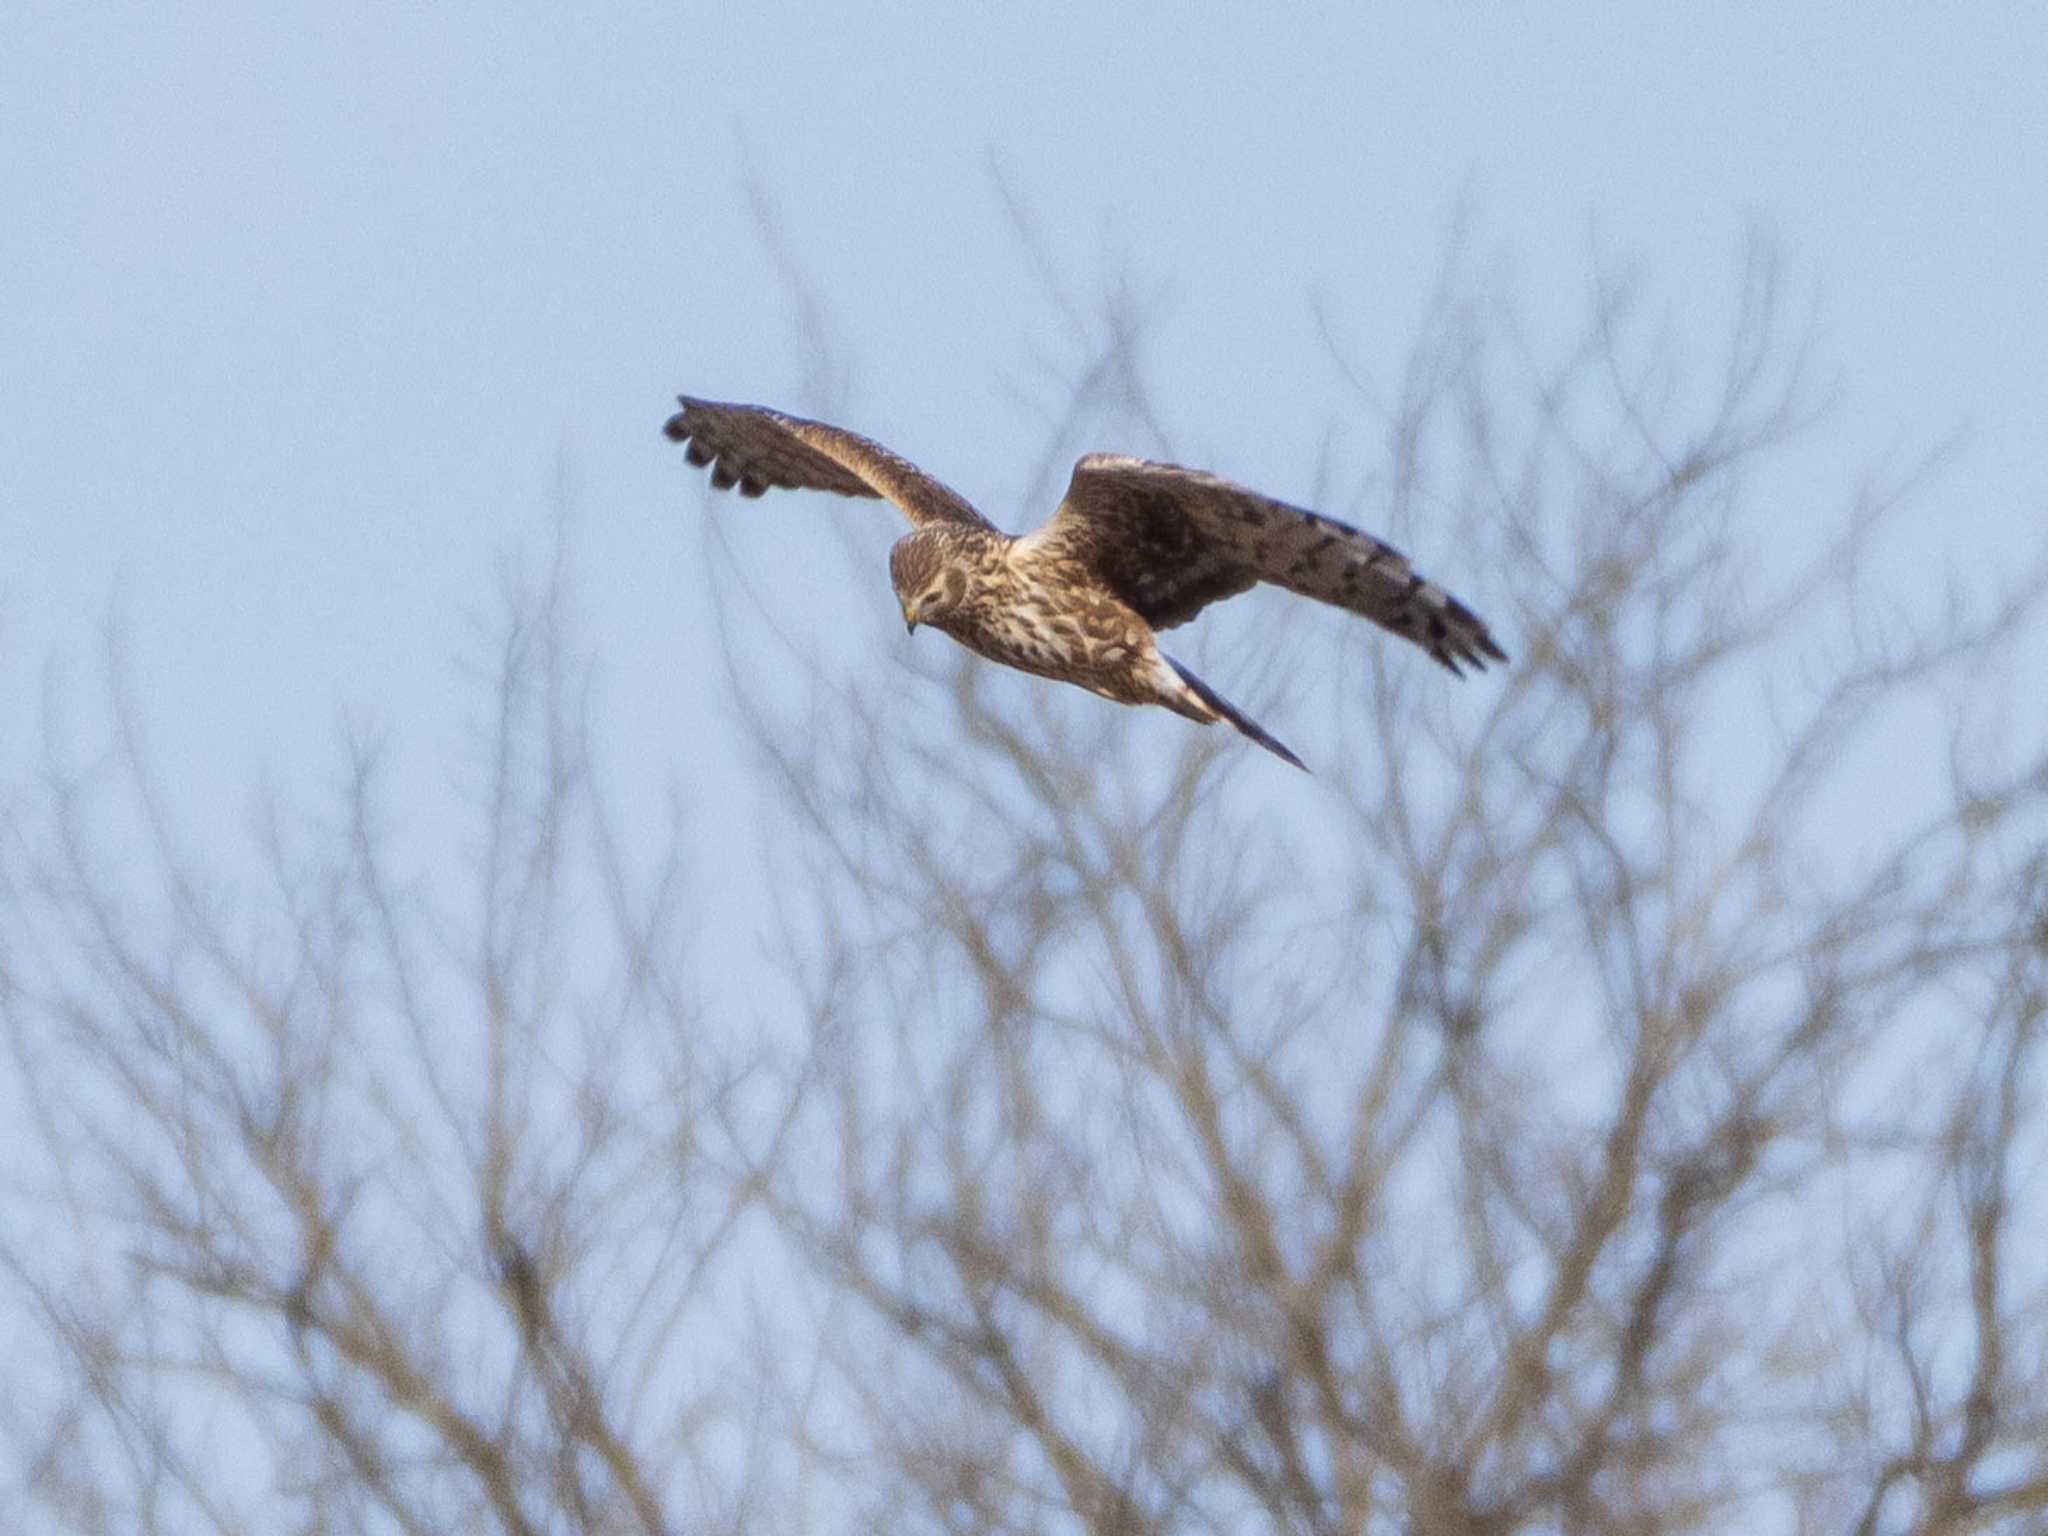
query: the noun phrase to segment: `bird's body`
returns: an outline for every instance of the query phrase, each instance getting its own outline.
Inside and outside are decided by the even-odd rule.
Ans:
[[[875,443],[839,428],[758,407],[685,398],[665,429],[695,463],[713,465],[713,484],[756,496],[778,485],[889,499],[916,525],[891,551],[891,577],[911,629],[928,623],[991,661],[1080,687],[1122,704],[1159,704],[1202,724],[1222,719],[1297,767],[1300,759],[1157,646],[1156,631],[1187,621],[1204,606],[1266,581],[1355,611],[1421,646],[1452,672],[1507,658],[1480,619],[1442,589],[1414,574],[1400,552],[1350,525],[1264,497],[1213,475],[1149,461],[1094,454],[1078,462],[1066,497],[1051,522],[1022,538],[1003,534],[946,486]]]
[[[1074,683],[1122,704],[1154,702],[1142,675],[1157,652],[1150,627],[1126,604],[1074,577],[1067,564],[1026,540],[999,534],[963,530],[949,541],[954,561],[968,578],[963,600],[921,619],[989,660],[1037,675]]]

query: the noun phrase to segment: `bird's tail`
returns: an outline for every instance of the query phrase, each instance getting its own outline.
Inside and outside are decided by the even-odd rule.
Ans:
[[[1290,749],[1235,706],[1218,694],[1188,668],[1170,656],[1162,656],[1192,696],[1192,700],[1168,701],[1169,706],[1189,718],[1208,722],[1219,718],[1226,721],[1247,737],[1302,771],[1309,771],[1306,766]]]

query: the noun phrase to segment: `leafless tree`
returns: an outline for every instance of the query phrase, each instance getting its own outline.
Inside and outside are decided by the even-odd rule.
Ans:
[[[1885,554],[1914,479],[1792,514],[1772,493],[1813,413],[1772,262],[1755,255],[1711,369],[1623,283],[1598,281],[1580,334],[1547,346],[1456,263],[1386,390],[1330,312],[1331,416],[1374,423],[1370,442],[1335,434],[1312,486],[1318,505],[1389,532],[1494,619],[1516,662],[1461,688],[1349,621],[1251,597],[1209,614],[1192,646],[1222,687],[1282,719],[1318,775],[1287,773],[1224,733],[1122,711],[919,644],[822,645],[744,595],[756,524],[707,522],[736,722],[761,772],[760,867],[718,876],[771,905],[758,1034],[707,1017],[705,979],[736,964],[687,943],[700,902],[688,816],[626,815],[605,783],[559,570],[506,592],[461,856],[443,852],[440,802],[395,794],[391,750],[355,739],[335,813],[267,815],[255,863],[186,851],[127,707],[104,754],[50,749],[44,778],[7,802],[0,856],[0,986],[16,1137],[0,1243],[13,1348],[0,1522],[93,1530],[628,1531],[781,1528],[986,1532],[2015,1531],[2048,1528],[2048,1232],[2039,1040],[2048,978],[2048,755],[2034,718],[1995,732],[2041,612],[2038,568],[1939,607],[1886,587]],[[1175,453],[1175,426],[1145,367],[1149,312],[1125,294],[1092,311],[1061,291],[1067,354],[1018,392],[1046,421],[1034,506],[1079,446]],[[852,519],[848,583],[873,583],[886,523]]]
[[[109,752],[76,765],[52,757],[37,806],[7,824],[0,1001],[18,1069],[15,1141],[29,1144],[12,1186],[1,1258],[16,1282],[13,1423],[19,1475],[0,1523],[25,1531],[54,1516],[77,1530],[663,1531],[742,1524],[768,1472],[746,1316],[729,1291],[762,1144],[733,1139],[750,1064],[712,1045],[684,980],[684,848],[678,835],[612,825],[592,784],[581,680],[564,642],[560,567],[533,587],[509,582],[486,676],[492,690],[458,880],[436,878],[432,800],[394,806],[381,745],[352,740],[337,813],[324,819],[268,815],[252,869],[183,853],[124,702]],[[773,1113],[747,1118],[772,1141]]]
[[[2037,712],[2002,758],[1983,737],[2017,679],[1998,665],[2039,635],[2042,568],[2011,573],[1978,603],[1915,610],[1872,585],[1912,481],[1792,516],[1757,494],[1815,418],[1801,350],[1782,323],[1777,264],[1762,245],[1749,255],[1719,369],[1693,368],[1625,283],[1599,281],[1581,334],[1544,354],[1485,284],[1448,280],[1393,389],[1375,392],[1327,316],[1332,358],[1381,437],[1365,475],[1320,486],[1505,615],[1515,665],[1461,689],[1350,621],[1251,599],[1208,619],[1212,676],[1257,679],[1314,751],[1317,782],[1272,773],[1226,738],[1134,718],[944,653],[829,710],[752,713],[753,732],[789,806],[787,965],[809,978],[813,1039],[798,1161],[770,1181],[778,1218],[836,1295],[826,1356],[853,1401],[813,1433],[869,1478],[872,1529],[1387,1532],[2048,1529],[2048,1223],[2038,1041],[2048,970],[2048,763]],[[1173,452],[1144,373],[1141,318],[1117,307],[1052,387],[1053,460],[1088,436]]]

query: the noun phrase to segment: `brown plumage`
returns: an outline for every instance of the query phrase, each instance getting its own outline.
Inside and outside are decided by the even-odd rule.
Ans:
[[[1092,453],[1078,461],[1065,499],[1049,523],[1023,538],[1000,533],[955,492],[876,443],[843,429],[763,408],[684,398],[664,429],[694,464],[711,465],[713,484],[756,497],[772,487],[808,488],[892,501],[915,525],[891,550],[891,579],[911,630],[928,622],[985,657],[1129,704],[1157,703],[1204,724],[1222,719],[1299,768],[1294,754],[1155,645],[1155,632],[1186,622],[1208,605],[1265,581],[1359,614],[1417,645],[1453,673],[1508,659],[1481,619],[1441,588],[1416,574],[1400,551],[1345,523],[1258,494],[1211,474],[1138,459]]]

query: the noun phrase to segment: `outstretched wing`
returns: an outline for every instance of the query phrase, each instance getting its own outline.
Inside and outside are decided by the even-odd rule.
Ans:
[[[1077,560],[1158,630],[1184,623],[1211,602],[1242,592],[1262,581],[1347,609],[1422,647],[1453,673],[1508,659],[1482,620],[1440,587],[1415,573],[1401,551],[1346,523],[1257,494],[1220,477],[1167,464],[1093,453],[1079,460],[1060,510],[1033,539],[1053,555]]]
[[[711,483],[722,489],[737,487],[744,496],[757,497],[772,487],[817,489],[854,497],[889,499],[917,526],[946,522],[990,529],[991,525],[952,489],[873,441],[844,429],[753,405],[718,402],[680,396],[681,410],[667,421],[663,430],[670,439],[686,444],[686,456],[693,465],[712,465]]]

